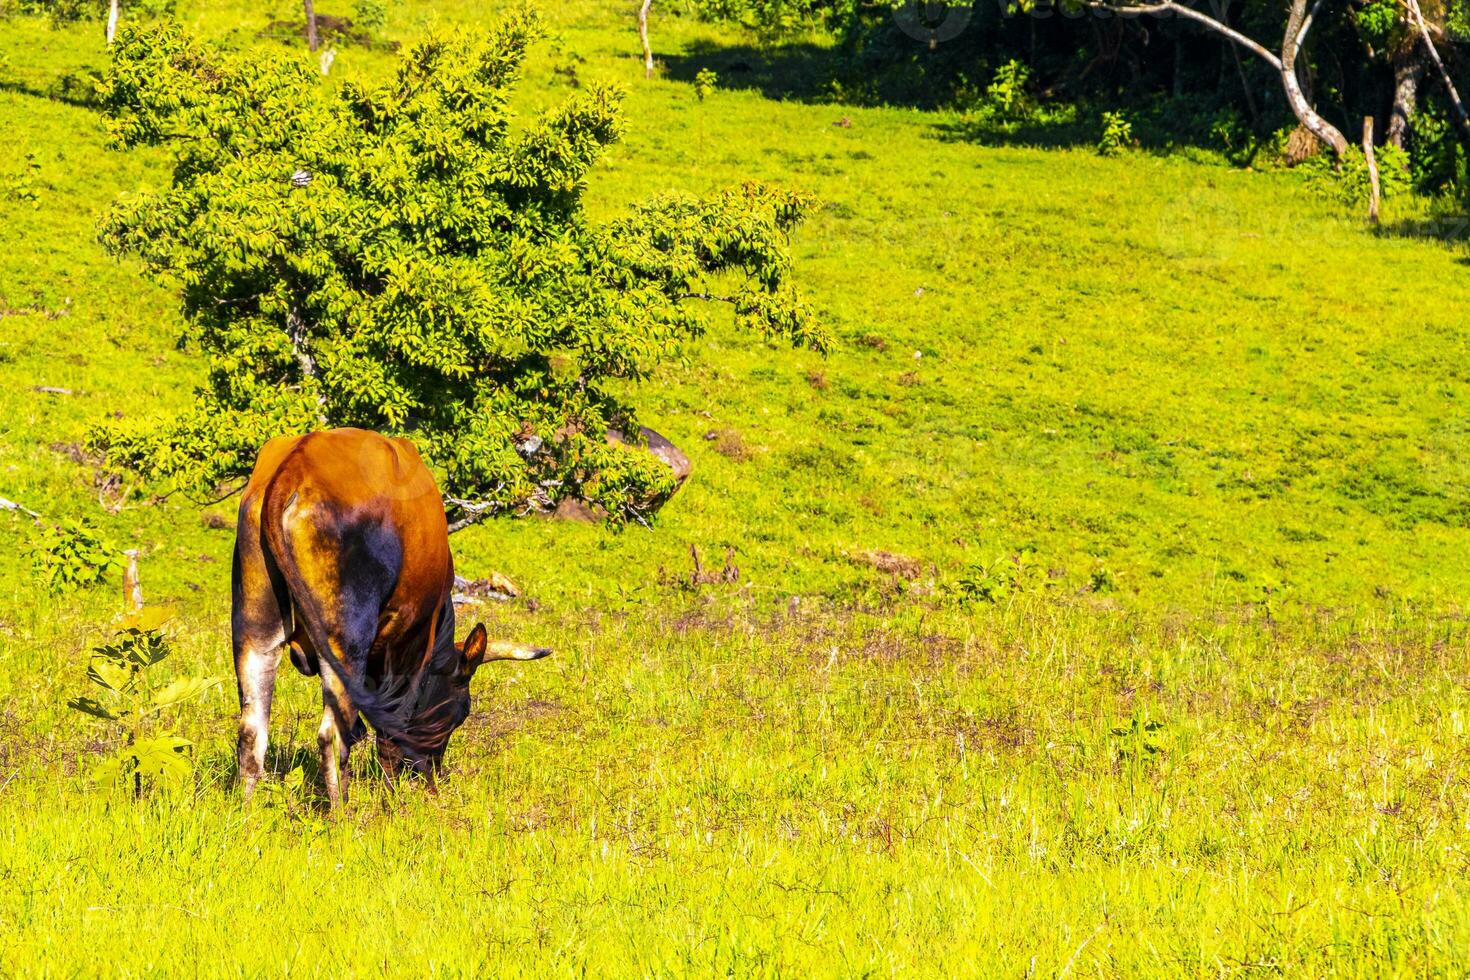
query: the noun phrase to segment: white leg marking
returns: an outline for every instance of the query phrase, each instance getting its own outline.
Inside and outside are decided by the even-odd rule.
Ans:
[[[264,774],[274,682],[284,646],[285,637],[282,633],[273,644],[248,647],[237,660],[237,667],[241,709],[237,746],[237,762],[246,797],[251,795],[256,784]]]

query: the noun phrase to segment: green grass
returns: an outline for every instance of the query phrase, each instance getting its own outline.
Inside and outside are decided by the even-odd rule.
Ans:
[[[106,153],[103,122],[87,108],[52,99],[61,75],[103,63],[99,26],[0,21],[0,257],[0,493],[54,518],[86,516],[141,555],[147,598],[176,603],[180,669],[226,680],[179,720],[201,749],[197,794],[138,804],[92,790],[87,775],[108,747],[99,729],[65,707],[119,605],[116,582],[80,596],[46,597],[29,571],[30,521],[0,514],[0,973],[425,973],[1088,975],[1462,974],[1467,970],[1465,596],[1469,578],[1469,277],[1462,248],[1409,235],[1425,205],[1391,200],[1384,235],[1313,197],[1292,174],[1242,172],[1166,156],[975,146],[935,113],[779,102],[719,88],[701,104],[688,84],[643,80],[629,11],[584,0],[550,12],[580,76],[624,81],[630,134],[591,181],[598,214],[670,188],[703,193],[753,176],[801,186],[824,203],[796,240],[797,278],[843,342],[827,359],[765,345],[723,325],[637,394],[649,421],[690,453],[696,472],[648,533],[531,520],[482,526],[452,539],[463,572],[505,571],[535,600],[479,610],[496,630],[558,649],[550,661],[501,669],[478,682],[478,713],[451,745],[453,775],[437,798],[357,782],[347,813],[329,821],[306,805],[243,807],[230,788],[234,710],[228,659],[229,530],[209,530],[194,503],[94,487],[92,467],[66,454],[98,417],[176,409],[200,378],[169,297],[94,244],[94,216],[120,191],[167,178],[163,155]],[[951,598],[968,567],[1030,549],[1039,570],[1005,603],[961,606]],[[283,673],[273,731],[282,770],[314,740],[315,683]],[[187,6],[182,19],[229,43],[250,45],[272,14],[215,2]],[[403,39],[474,18],[474,5],[401,3],[388,30]],[[656,16],[654,44],[670,56],[722,36],[708,25]],[[733,546],[739,584],[685,589],[691,544],[714,564]],[[549,44],[520,95],[529,108],[569,93]],[[863,555],[880,549],[918,560],[913,581],[878,572]],[[384,71],[387,54],[341,51],[333,76]],[[33,152],[35,200],[8,192]]]

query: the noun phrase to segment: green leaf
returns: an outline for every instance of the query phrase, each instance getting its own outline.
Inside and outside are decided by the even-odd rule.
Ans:
[[[187,678],[175,680],[156,692],[148,708],[150,712],[160,711],[196,697],[218,683],[218,678]]]
[[[305,774],[304,769],[301,765],[297,765],[283,777],[283,783],[285,790],[294,795],[300,792],[304,786],[305,778]]]
[[[177,783],[187,780],[193,773],[193,761],[189,751],[194,746],[191,741],[175,735],[166,735],[138,741],[128,750],[134,759],[136,771],[143,776],[165,784]]]
[[[136,682],[137,672],[133,668],[104,653],[99,653],[93,656],[86,675],[95,683],[109,690],[121,693],[129,692]]]

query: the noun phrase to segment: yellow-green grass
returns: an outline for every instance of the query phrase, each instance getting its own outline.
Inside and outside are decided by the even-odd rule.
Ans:
[[[479,610],[501,632],[558,648],[552,660],[482,673],[477,715],[455,742],[444,792],[383,794],[365,772],[343,817],[326,821],[303,800],[244,808],[230,788],[234,706],[227,661],[229,531],[206,528],[198,505],[138,489],[112,514],[66,448],[109,411],[141,415],[182,405],[200,378],[168,295],[95,246],[94,217],[117,192],[167,179],[166,155],[104,153],[102,121],[89,109],[47,98],[62,73],[101,65],[100,26],[0,20],[0,188],[36,154],[35,200],[0,199],[0,307],[0,333],[0,494],[55,518],[87,516],[140,556],[148,599],[177,602],[177,669],[225,681],[178,720],[200,749],[198,793],[140,804],[94,791],[87,775],[110,746],[101,728],[65,707],[119,605],[116,584],[64,598],[42,594],[29,570],[30,520],[0,514],[0,973],[639,973],[1015,975],[1462,974],[1467,970],[1465,665],[1467,360],[1470,278],[1460,249],[1407,234],[1423,205],[1390,201],[1386,235],[1312,197],[1292,174],[1245,173],[1166,156],[982,147],[949,139],[941,115],[795,103],[720,88],[702,103],[684,83],[644,80],[626,5],[576,2],[547,11],[563,42],[545,46],[520,97],[531,108],[571,93],[555,63],[628,86],[628,136],[590,183],[597,214],[671,188],[701,193],[753,176],[802,186],[825,203],[795,240],[799,280],[844,342],[828,359],[767,346],[721,326],[637,394],[648,421],[689,451],[696,473],[648,533],[539,521],[490,524],[452,539],[465,573],[506,572],[535,600]],[[1031,547],[1042,571],[1018,599],[963,607],[948,597],[968,566]],[[275,718],[276,769],[287,770],[315,743],[316,683],[285,673]],[[180,12],[203,33],[247,46],[272,13],[203,3]],[[474,4],[396,5],[388,33],[402,39],[475,19]],[[673,56],[729,35],[667,13],[653,24],[660,53]],[[685,589],[691,544],[715,565],[734,546],[739,584]],[[385,70],[388,55],[343,48],[332,77]],[[862,556],[877,548],[917,559],[918,577],[894,580]]]

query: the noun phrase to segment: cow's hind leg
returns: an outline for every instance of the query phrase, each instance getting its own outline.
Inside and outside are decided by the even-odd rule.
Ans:
[[[345,796],[349,775],[348,763],[350,750],[361,724],[356,709],[336,673],[329,668],[321,670],[324,710],[318,733],[322,778],[330,805],[334,809],[338,807]]]
[[[359,715],[340,673],[345,670],[356,682],[370,685],[366,672],[367,657],[377,639],[380,614],[394,588],[401,565],[401,546],[390,531],[374,523],[341,522],[338,507],[314,504],[307,493],[292,496],[280,513],[282,538],[279,549],[287,579],[292,583],[294,614],[315,648],[323,692],[324,712],[318,732],[322,778],[331,808],[339,807],[344,795],[347,762]]]
[[[349,776],[348,761],[352,745],[366,734],[359,717],[359,713],[337,671],[344,668],[362,682],[367,656],[376,638],[381,601],[377,590],[357,587],[359,583],[352,582],[344,589],[328,592],[329,599],[313,611],[319,616],[333,657],[331,663],[323,663],[324,657],[318,655],[323,695],[323,714],[317,737],[320,754],[322,779],[331,807],[335,809],[344,799]]]
[[[240,778],[246,799],[250,798],[257,783],[264,774],[274,682],[283,647],[279,645],[247,643],[236,645],[235,660],[241,709],[237,740],[237,759]]]
[[[289,601],[284,582],[260,545],[258,526],[248,511],[243,514],[237,536],[232,579],[232,642],[240,707],[237,752],[239,778],[247,800],[264,774],[274,683],[286,640]]]

